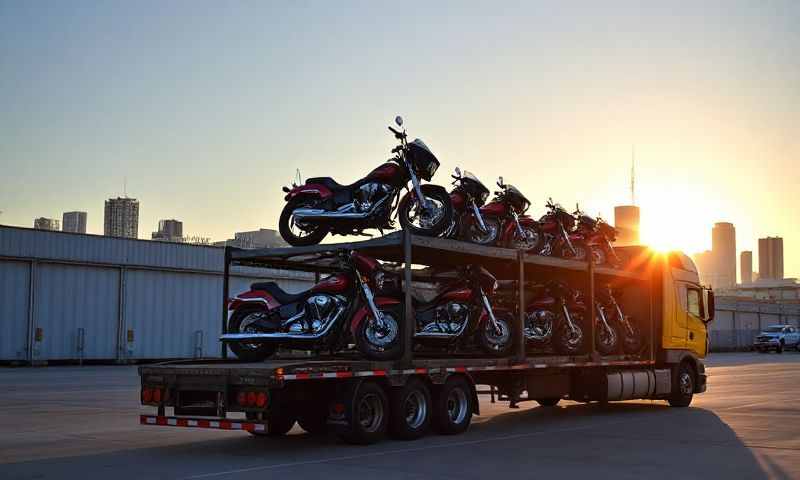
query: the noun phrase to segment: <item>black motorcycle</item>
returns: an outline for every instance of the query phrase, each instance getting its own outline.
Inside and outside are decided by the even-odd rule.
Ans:
[[[362,234],[365,229],[374,228],[380,230],[395,228],[391,213],[396,210],[402,227],[420,235],[437,236],[443,233],[451,223],[452,211],[449,194],[442,186],[428,184],[422,185],[421,180],[430,181],[439,167],[439,161],[422,140],[416,139],[408,143],[406,131],[388,128],[401,143],[391,151],[395,156],[375,169],[367,176],[350,185],[341,185],[329,177],[311,177],[302,185],[283,187],[286,203],[279,218],[279,230],[281,235],[290,245],[297,246],[313,245],[321,242],[328,233],[341,235]],[[407,188],[410,180],[412,189],[400,200],[401,191]],[[396,120],[398,127],[402,127],[402,118],[398,116]]]

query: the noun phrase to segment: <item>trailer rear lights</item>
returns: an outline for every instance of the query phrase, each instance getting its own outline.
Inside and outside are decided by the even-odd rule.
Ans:
[[[259,392],[257,395],[255,403],[257,407],[262,408],[266,407],[267,401],[267,394],[264,392]]]
[[[147,403],[151,402],[153,394],[152,390],[148,388],[144,388],[142,389],[142,393],[141,395],[143,403]]]
[[[154,389],[152,393],[152,398],[154,402],[159,403],[161,402],[162,397],[162,393],[160,389]]]
[[[241,406],[247,406],[247,393],[243,391],[242,391],[238,393],[237,398],[237,403]]]
[[[345,410],[345,405],[342,403],[337,403],[333,405],[333,413],[337,415],[341,415],[344,414]]]
[[[252,391],[247,393],[247,405],[250,406],[255,406],[257,398],[257,394]]]

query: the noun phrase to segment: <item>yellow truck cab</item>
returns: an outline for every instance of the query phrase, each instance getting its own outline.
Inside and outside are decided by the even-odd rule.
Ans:
[[[701,285],[697,269],[693,261],[685,254],[673,251],[665,254],[653,253],[653,259],[656,266],[653,270],[655,284],[661,296],[660,309],[660,335],[655,336],[660,339],[661,345],[656,350],[658,363],[673,370],[673,374],[677,376],[674,384],[694,393],[704,392],[706,388],[706,375],[703,360],[709,351],[707,324],[714,319],[714,295],[711,289]]]

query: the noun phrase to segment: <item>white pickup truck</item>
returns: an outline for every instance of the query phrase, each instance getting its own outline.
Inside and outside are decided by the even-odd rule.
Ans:
[[[756,338],[753,345],[754,349],[762,353],[766,353],[770,350],[774,350],[778,353],[782,353],[785,348],[793,347],[800,352],[800,329],[790,325],[773,325],[765,328]]]

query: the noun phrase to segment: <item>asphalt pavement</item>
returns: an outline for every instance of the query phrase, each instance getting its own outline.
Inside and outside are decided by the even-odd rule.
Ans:
[[[246,479],[282,478],[293,479],[438,479],[545,478],[682,479],[800,478],[800,352],[781,354],[713,354],[709,359],[709,392],[696,396],[691,408],[674,410],[661,401],[632,401],[605,405],[565,402],[551,409],[524,402],[516,411],[482,398],[481,413],[467,433],[453,437],[433,435],[411,442],[389,440],[368,447],[344,445],[332,436],[311,436],[296,427],[285,439],[251,437],[248,433],[145,426],[138,425],[138,414],[152,412],[138,404],[138,378],[135,366],[0,368],[0,479],[99,478],[119,480],[171,478]]]

